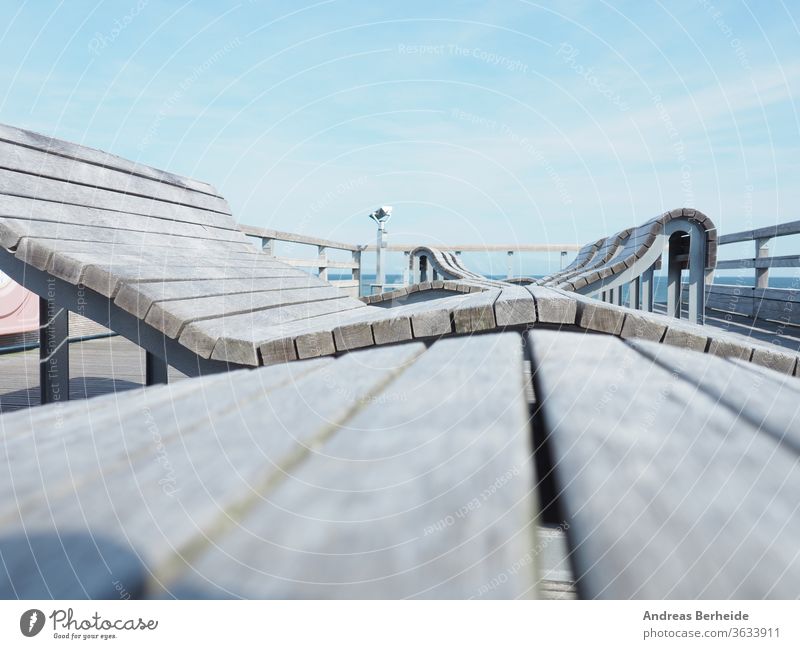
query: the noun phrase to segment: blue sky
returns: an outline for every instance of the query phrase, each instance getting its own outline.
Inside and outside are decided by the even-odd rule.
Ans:
[[[723,233],[800,218],[800,121],[797,98],[800,87],[800,3],[687,0],[676,2],[423,2],[383,3],[341,0],[318,2],[117,0],[113,1],[4,1],[0,43],[4,63],[0,121],[76,141],[212,183],[229,199],[238,221],[354,242],[372,241],[374,229],[365,214],[382,203],[396,207],[390,229],[394,242],[584,242],[646,220],[666,209],[689,204],[708,213]]]

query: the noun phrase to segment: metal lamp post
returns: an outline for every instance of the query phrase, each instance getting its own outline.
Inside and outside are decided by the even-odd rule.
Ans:
[[[383,292],[385,281],[384,253],[387,246],[388,232],[386,229],[386,224],[391,217],[392,210],[392,206],[383,206],[370,214],[370,218],[378,224],[376,255],[376,276],[375,285],[378,289],[379,294]]]

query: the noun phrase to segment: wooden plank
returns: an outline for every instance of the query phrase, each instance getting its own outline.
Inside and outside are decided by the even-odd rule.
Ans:
[[[279,324],[357,308],[366,308],[364,304],[351,298],[339,299],[308,303],[220,318],[199,321],[191,323],[184,328],[179,339],[180,343],[195,353],[205,358],[213,357],[217,359],[246,364],[258,364],[257,344],[262,330],[271,328]]]
[[[216,238],[252,244],[243,234],[227,225],[220,227],[190,223],[178,219],[146,214],[145,215],[121,212],[117,210],[39,200],[17,196],[0,194],[0,208],[4,218],[15,219],[26,222],[31,222],[34,228],[39,220],[48,223],[49,233],[39,230],[32,233],[44,237],[53,237],[52,231],[55,226],[78,225],[116,228],[122,230],[163,232],[183,236],[194,236],[198,238]]]
[[[123,285],[118,292],[114,301],[116,305],[143,320],[153,303],[166,300],[174,300],[242,293],[249,293],[255,291],[290,289],[305,287],[325,286],[324,282],[315,277],[292,269],[273,268],[257,274],[251,273],[249,277],[234,277],[215,280],[181,280],[165,282],[135,282]]]
[[[33,199],[112,210],[121,213],[127,213],[171,219],[197,224],[239,231],[232,218],[227,215],[148,198],[122,194],[108,190],[85,187],[51,179],[0,169],[0,188],[3,194]]]
[[[324,268],[345,269],[349,270],[359,268],[360,264],[357,262],[341,262],[328,260],[324,262],[318,259],[296,259],[280,257],[281,262],[294,267],[307,268]]]
[[[97,292],[106,297],[114,298],[124,282],[169,281],[179,281],[189,279],[203,280],[220,279],[231,277],[257,277],[276,267],[269,265],[266,260],[257,264],[246,263],[242,265],[233,265],[224,260],[209,260],[208,264],[202,266],[200,260],[170,263],[146,263],[141,259],[131,259],[126,262],[101,264],[95,263],[85,263],[74,259],[74,255],[64,254],[56,254],[53,258],[48,270],[51,275],[58,277],[74,285],[80,284]]]
[[[494,313],[494,305],[501,293],[499,288],[469,295],[452,311],[456,333],[468,333],[494,329],[497,325]]]
[[[351,412],[424,348],[414,345],[377,350],[373,371],[365,371],[363,362],[348,374],[347,393],[321,389],[328,383],[325,375],[313,379],[317,371],[297,378],[293,368],[270,368],[265,375],[226,375],[227,380],[206,384],[186,398],[153,408],[139,403],[111,426],[106,427],[89,454],[85,445],[59,444],[45,451],[29,453],[27,465],[18,462],[11,468],[13,484],[33,474],[30,495],[24,506],[5,498],[4,528],[8,533],[25,525],[26,531],[51,533],[56,529],[96,535],[122,544],[153,569],[168,572],[173,561],[183,565],[200,544],[226,527],[235,511],[250,506],[252,498],[328,434],[331,425],[349,416]],[[315,386],[319,386],[314,410],[306,408],[306,394]],[[360,361],[353,357],[341,361],[343,369]],[[283,376],[278,385],[270,384],[274,371]],[[83,418],[69,428],[86,429]],[[30,467],[47,466],[45,476]],[[70,471],[79,466],[81,478]],[[62,434],[70,433],[62,425]]]
[[[523,288],[529,291],[535,300],[538,322],[553,324],[575,324],[577,316],[577,307],[578,301],[573,293],[569,293],[556,289],[530,285]]]
[[[239,247],[223,248],[208,245],[205,241],[183,238],[173,238],[162,236],[155,240],[158,244],[148,245],[107,242],[45,240],[25,238],[21,240],[15,252],[15,256],[25,263],[41,270],[45,270],[51,266],[55,254],[82,254],[83,259],[91,258],[102,263],[112,260],[139,260],[143,263],[161,262],[175,258],[186,259],[193,257],[197,259],[209,259],[252,260],[256,259],[257,251]],[[270,259],[264,259],[268,267],[276,267],[276,263]]]
[[[577,311],[575,323],[584,329],[617,335],[621,334],[625,316],[625,310],[621,307],[583,296],[575,294]]]
[[[37,150],[71,159],[85,161],[98,166],[134,174],[194,191],[205,193],[214,196],[218,194],[211,185],[190,178],[159,170],[139,163],[135,163],[120,157],[86,146],[45,136],[37,133],[5,125],[0,125],[0,139],[22,145]]]
[[[279,241],[324,247],[328,248],[358,252],[362,249],[361,246],[334,241],[322,238],[295,233],[291,233],[244,224],[240,224],[241,231],[246,235],[261,238],[265,238]]]
[[[253,498],[250,510],[242,511],[224,534],[211,538],[197,558],[165,584],[165,591],[182,594],[267,598],[531,598],[536,578],[534,485],[520,337],[512,333],[440,341],[374,395],[354,415],[338,425],[319,448],[287,470],[285,479]],[[319,385],[320,394],[351,395],[350,381],[374,369],[373,350],[361,354],[353,376],[334,364],[329,378],[335,385]]]
[[[773,256],[756,258],[746,258],[730,260],[722,260],[717,262],[716,267],[718,269],[768,268],[775,268],[779,267],[784,268],[796,267],[800,266],[800,256],[796,255],[785,255],[783,256]]]
[[[723,359],[711,356],[704,358],[703,363],[694,371],[693,366],[697,355],[690,351],[643,342],[631,342],[632,346],[639,352],[664,366],[668,370],[674,372],[682,371],[682,378],[713,398],[722,402],[740,418],[745,419],[759,430],[790,446],[796,454],[800,455],[800,383],[789,373],[766,370],[741,360]]]
[[[532,294],[523,287],[515,286],[504,286],[494,305],[496,323],[498,327],[525,325],[535,323],[537,319],[535,302]]]
[[[230,215],[230,209],[225,200],[220,197],[197,192],[134,174],[104,167],[74,159],[70,159],[6,142],[0,139],[0,168],[15,171],[95,188],[107,189],[128,194],[148,197]]]
[[[143,219],[155,225],[143,224],[141,229],[131,229],[127,227],[83,225],[45,221],[4,218],[0,222],[0,246],[8,250],[14,250],[20,243],[22,239],[28,237],[42,240],[55,239],[62,241],[116,243],[147,246],[167,244],[171,242],[201,241],[211,249],[232,249],[247,250],[253,248],[249,243],[237,237],[235,232],[211,228],[202,229],[202,233],[193,231],[191,227],[182,228],[179,222],[166,221],[161,219]]]
[[[560,503],[567,518],[579,593],[584,597],[663,599],[797,597],[800,593],[800,558],[795,549],[800,527],[794,486],[800,479],[797,453],[757,427],[721,400],[698,389],[686,376],[711,376],[712,357],[693,353],[690,363],[671,371],[614,338],[534,330],[529,334],[536,375],[536,391],[543,404],[543,420],[556,477]]]
[[[343,296],[340,290],[330,286],[316,286],[291,289],[258,291],[155,302],[151,307],[144,321],[171,338],[178,338],[181,332],[186,325],[199,320],[228,317],[268,309],[280,308],[284,306],[337,299]]]
[[[358,309],[275,327],[261,332],[262,340],[258,343],[264,363],[281,362],[295,358],[310,358],[342,351],[349,345],[387,344],[405,341],[415,338],[428,338],[441,336],[453,332],[452,315],[454,309],[464,301],[463,295],[384,308]],[[339,337],[339,348],[333,334],[338,331]]]

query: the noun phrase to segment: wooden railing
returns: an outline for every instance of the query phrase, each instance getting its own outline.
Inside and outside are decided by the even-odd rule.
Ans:
[[[714,284],[708,287],[706,300],[707,308],[763,320],[768,320],[794,326],[800,326],[800,281],[795,288],[769,288],[769,274],[771,268],[787,268],[800,267],[800,255],[771,256],[769,252],[771,241],[776,238],[800,234],[800,220],[721,236],[719,246],[752,241],[754,246],[754,256],[750,257],[718,261],[716,270],[731,270],[754,269],[754,286],[742,286],[726,284]]]
[[[275,242],[282,242],[317,247],[317,257],[312,259],[304,259],[277,257],[283,262],[293,266],[304,268],[317,269],[319,277],[338,287],[345,289],[354,296],[358,296],[360,291],[363,246],[354,245],[311,236],[285,232],[264,228],[246,225],[240,225],[241,231],[246,235],[260,239],[262,248],[267,254],[275,256]],[[336,261],[328,259],[328,250],[341,250],[350,252],[352,256],[352,261]],[[351,280],[328,280],[328,269],[346,270],[351,272]]]
[[[730,260],[718,261],[716,269],[744,269],[753,268],[755,273],[755,288],[769,288],[769,269],[780,267],[800,267],[800,255],[769,256],[769,246],[772,239],[785,236],[800,234],[800,220],[762,228],[724,235],[719,238],[718,244],[723,245],[751,241],[755,242],[754,256]]]
[[[472,244],[450,245],[435,244],[434,247],[444,251],[451,252],[460,257],[463,252],[506,253],[506,278],[514,278],[515,255],[521,253],[560,252],[562,261],[568,253],[580,250],[581,246],[574,244],[557,244]],[[421,246],[425,246],[430,244],[396,244],[387,246],[386,251],[391,252],[402,252],[406,256],[403,264],[404,274],[404,284],[408,285],[411,281],[409,270],[411,252]],[[375,245],[363,246],[363,252],[375,252]]]

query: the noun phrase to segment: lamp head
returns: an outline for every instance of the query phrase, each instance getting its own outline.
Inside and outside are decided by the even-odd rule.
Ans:
[[[370,218],[380,225],[384,224],[391,218],[392,208],[391,206],[382,206],[370,214]]]

